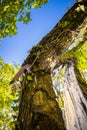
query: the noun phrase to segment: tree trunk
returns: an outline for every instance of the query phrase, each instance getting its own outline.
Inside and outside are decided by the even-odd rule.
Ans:
[[[31,66],[31,74],[26,73],[24,78],[22,82],[22,93],[20,105],[18,118],[16,126],[16,130],[64,130],[64,122],[62,118],[62,114],[60,109],[59,108],[53,88],[52,83],[51,76],[51,72],[57,63],[59,67],[62,54],[65,52],[72,43],[74,41],[74,37],[77,37],[80,33],[83,28],[87,14],[87,4],[85,1],[84,5],[85,9],[85,12],[82,11],[78,12],[77,11],[78,4],[76,4],[69,10],[58,24],[54,27],[52,31],[45,36],[39,43],[37,46],[33,47],[29,54],[27,58],[24,62],[22,66],[24,66],[28,64]],[[79,34],[77,34],[77,30],[79,30]],[[85,32],[86,28],[84,28]]]
[[[60,62],[62,54],[64,53],[75,40],[77,37],[85,33],[87,30],[86,31],[87,25],[87,2],[84,3],[85,11],[86,12],[81,11],[77,12],[77,10],[78,4],[76,3],[64,16],[57,24],[52,30],[52,31],[45,36],[35,47],[33,47],[23,64],[22,66],[28,64],[32,65],[32,69],[33,71],[44,70],[53,70],[53,69],[57,63],[57,65],[60,65]],[[31,64],[35,63],[34,64],[34,65]]]
[[[32,81],[28,80],[29,75],[26,75],[26,77],[23,82],[24,82],[24,86],[23,86],[21,102],[19,111],[18,122],[16,126],[16,130],[50,130],[64,130],[64,122],[62,118],[62,114],[60,109],[59,108],[57,101],[55,100],[56,98],[55,93],[54,93],[52,84],[51,77],[50,73],[43,71],[41,71],[36,73],[32,75],[31,76]]]
[[[72,64],[67,66],[66,68],[64,84],[64,102],[65,100],[64,104],[65,118],[66,129],[69,130],[87,130],[87,101],[84,97],[83,92],[82,92],[77,79],[76,78],[74,70],[74,65],[72,62]]]

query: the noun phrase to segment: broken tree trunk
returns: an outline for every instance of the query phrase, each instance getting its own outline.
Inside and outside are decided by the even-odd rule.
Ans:
[[[77,12],[76,8],[77,10],[78,5],[77,3],[69,10],[58,24],[54,27],[52,31],[45,36],[39,43],[37,46],[33,47],[29,54],[27,58],[24,62],[22,66],[24,70],[20,70],[20,74],[17,74],[18,77],[14,78],[14,80],[18,78],[21,74],[25,73],[25,77],[22,82],[22,93],[20,105],[18,118],[16,126],[16,130],[47,130],[45,129],[52,130],[64,130],[64,123],[62,117],[61,111],[56,100],[55,94],[53,88],[51,78],[51,72],[57,63],[59,67],[62,54],[65,52],[72,43],[74,41],[74,37],[76,37],[81,34],[81,29],[85,28],[83,32],[87,31],[86,30],[86,23],[87,17],[86,19],[87,13],[87,4],[85,1],[84,5],[85,9],[84,13],[83,11]],[[25,66],[30,66],[29,68],[23,67]],[[79,34],[77,33],[79,30]],[[28,69],[30,69],[29,73]]]
[[[71,61],[71,64],[67,65],[64,79],[64,105],[65,119],[66,129],[69,130],[86,130],[87,128],[87,101],[84,97],[83,92],[80,87],[77,79],[76,78],[75,72],[74,69],[74,65]]]

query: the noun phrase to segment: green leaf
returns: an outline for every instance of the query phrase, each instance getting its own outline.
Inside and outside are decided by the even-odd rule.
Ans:
[[[13,92],[10,85],[9,84],[10,80],[11,81],[18,69],[19,68],[11,65],[12,64],[4,63],[4,62],[2,58],[0,58],[0,130],[2,130],[1,126],[4,126],[4,129],[8,129],[9,130],[13,129],[14,123],[12,127],[10,124],[10,123],[13,119],[12,114],[16,114],[17,115],[18,108],[17,104],[18,105],[19,100],[18,99],[19,94],[16,94],[19,92]],[[12,102],[13,104],[14,110],[12,108]],[[17,106],[17,107],[16,107],[14,106]]]
[[[2,5],[0,7],[0,38],[1,38],[5,37],[9,35],[10,36],[17,34],[17,29],[16,24],[18,21],[22,21],[25,24],[29,23],[31,21],[30,14],[29,10],[32,8],[40,8],[42,4],[46,4],[47,2],[47,0],[30,0],[32,1],[28,0],[4,0]]]
[[[32,77],[33,76],[28,75],[27,78],[27,80],[33,80]]]

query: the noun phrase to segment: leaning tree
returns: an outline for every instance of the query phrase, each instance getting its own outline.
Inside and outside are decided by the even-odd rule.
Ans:
[[[20,103],[19,108],[19,112],[16,125],[15,130],[47,130],[45,129],[52,130],[65,130],[63,129],[72,130],[86,130],[87,128],[87,107],[86,103],[87,95],[87,86],[83,79],[81,74],[77,66],[79,60],[74,57],[72,57],[64,58],[64,56],[67,52],[70,45],[75,44],[76,40],[79,39],[79,43],[72,49],[75,51],[79,49],[83,44],[87,44],[87,2],[83,2],[75,3],[67,12],[63,17],[57,24],[36,46],[32,48],[23,64],[22,65],[19,71],[14,78],[11,83],[15,82],[17,80],[21,77],[21,83],[22,91]],[[65,66],[64,90],[65,94],[64,93],[65,115],[65,122],[64,119],[63,120],[61,109],[60,109],[57,101],[57,97],[54,91],[52,82],[52,78],[51,74],[52,74],[55,68],[57,68],[61,69]]]

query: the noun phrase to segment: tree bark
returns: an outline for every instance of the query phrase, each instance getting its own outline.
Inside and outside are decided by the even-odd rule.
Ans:
[[[28,56],[24,62],[22,66],[24,66],[28,64],[31,66],[31,74],[26,73],[24,78],[22,82],[22,93],[20,105],[18,118],[15,130],[47,130],[45,129],[52,130],[64,130],[64,122],[63,120],[61,111],[56,100],[56,97],[53,89],[51,76],[51,72],[54,68],[57,63],[58,67],[61,63],[60,62],[62,54],[65,52],[72,43],[74,41],[74,37],[76,37],[80,34],[80,30],[83,28],[84,20],[86,19],[87,13],[87,4],[85,1],[84,5],[85,9],[85,12],[82,11],[78,12],[77,11],[78,4],[76,3],[64,16],[59,22],[53,29],[50,33],[49,33],[39,42],[37,46],[33,47]],[[79,34],[76,34],[77,30],[79,30]],[[28,76],[33,77],[29,79]]]
[[[87,2],[84,3],[85,11],[84,13],[83,11],[77,12],[78,3],[77,3],[70,9],[69,10],[64,16],[57,24],[52,30],[52,31],[47,34],[35,47],[33,47],[23,64],[22,66],[28,64],[32,65],[34,61],[36,61],[35,62],[32,68],[33,71],[44,70],[52,70],[54,68],[57,63],[57,65],[59,64],[60,66],[60,60],[62,55],[68,48],[73,42],[76,38],[78,36],[86,31],[87,25]]]
[[[64,79],[64,102],[65,100],[64,104],[65,118],[65,122],[67,130],[86,130],[87,128],[87,101],[84,97],[83,92],[80,87],[77,79],[76,78],[74,70],[75,67],[73,63],[69,64],[71,65],[67,65],[65,74]]]
[[[30,81],[28,81],[28,76],[30,75],[26,75],[26,76],[23,82],[24,86],[22,86],[23,88],[22,92],[22,96],[20,106],[18,120],[16,127],[16,130],[47,130],[45,129],[52,130],[64,130],[64,122],[62,118],[62,114],[57,102],[55,99],[56,99],[56,97],[53,89],[51,77],[50,73],[43,71],[41,71],[36,73],[32,75],[31,74],[32,80]]]

